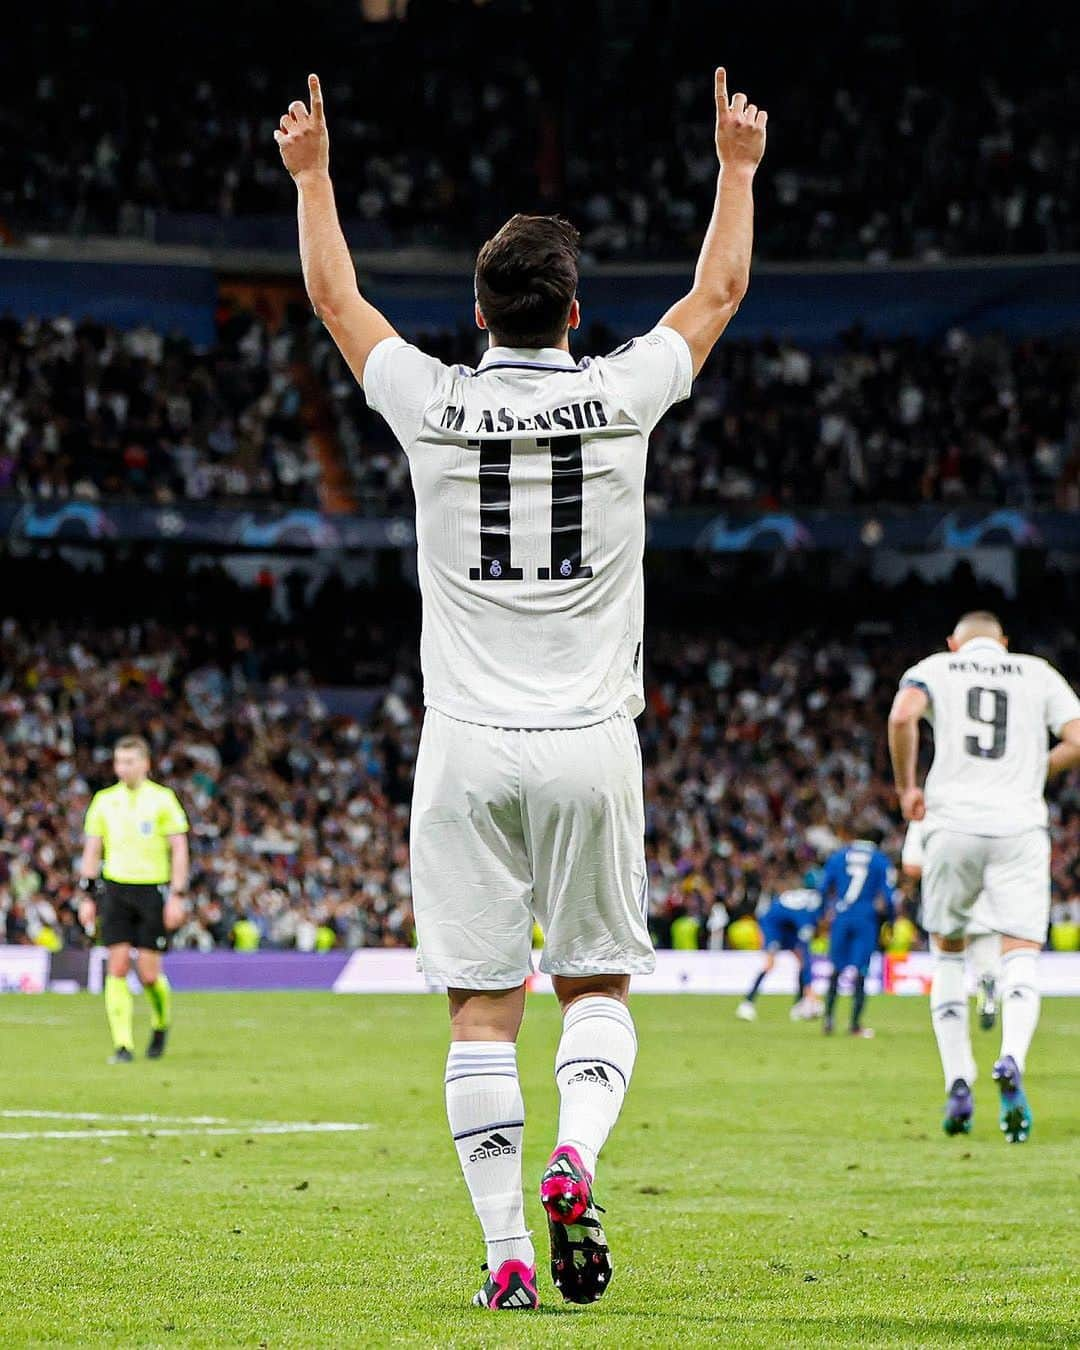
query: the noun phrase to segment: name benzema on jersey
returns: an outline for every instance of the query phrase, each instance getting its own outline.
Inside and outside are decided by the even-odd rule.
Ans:
[[[1022,665],[1018,661],[1006,660],[989,662],[966,658],[962,659],[957,658],[949,660],[948,671],[963,674],[972,674],[980,676],[991,676],[1010,675],[1023,676],[1024,672]]]

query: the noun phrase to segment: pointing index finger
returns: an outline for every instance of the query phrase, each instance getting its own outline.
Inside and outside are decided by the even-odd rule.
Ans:
[[[728,102],[726,79],[726,72],[725,68],[721,67],[715,71],[715,93],[716,101],[726,107]]]
[[[309,74],[308,81],[311,104],[311,114],[320,122],[325,120],[323,100],[319,78],[316,74]]]

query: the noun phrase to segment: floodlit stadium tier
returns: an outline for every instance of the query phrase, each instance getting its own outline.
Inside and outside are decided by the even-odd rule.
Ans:
[[[866,259],[1077,250],[1077,101],[1062,8],[1023,26],[1000,4],[975,23],[967,6],[850,6],[784,7],[782,42],[755,18],[699,0],[658,7],[635,0],[609,7],[554,0],[540,6],[411,3],[404,22],[366,24],[353,0],[336,0],[304,13],[303,60],[321,72],[335,110],[342,211],[354,247],[467,246],[515,210],[571,210],[583,230],[586,250],[599,258],[686,257],[695,249],[701,226],[700,187],[710,165],[709,133],[697,117],[714,55],[734,52],[780,127],[762,192],[758,248],[761,257]],[[302,69],[294,33],[201,0],[186,7],[162,44],[155,14],[99,6],[90,25],[82,7],[69,3],[28,10],[5,38],[9,132],[0,153],[0,215],[9,232],[110,233],[211,246],[290,247],[296,230],[289,191],[278,172],[272,131]],[[244,79],[237,79],[233,54],[244,51]],[[826,64],[806,63],[807,51],[827,54]],[[624,148],[612,146],[613,116]]]

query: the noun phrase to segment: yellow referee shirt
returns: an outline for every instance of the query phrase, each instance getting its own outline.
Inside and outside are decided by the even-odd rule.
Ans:
[[[147,779],[133,791],[120,782],[95,794],[87,811],[84,828],[85,835],[102,838],[104,855],[102,874],[105,879],[123,884],[165,884],[171,879],[171,852],[166,838],[189,831],[188,821],[179,800],[171,789]]]

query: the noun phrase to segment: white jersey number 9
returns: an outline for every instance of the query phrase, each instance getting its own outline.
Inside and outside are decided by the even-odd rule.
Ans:
[[[981,728],[977,733],[965,737],[965,750],[969,755],[986,759],[999,759],[1004,755],[1006,747],[1008,708],[1008,695],[1004,689],[976,687],[969,688],[967,700],[968,717]]]

